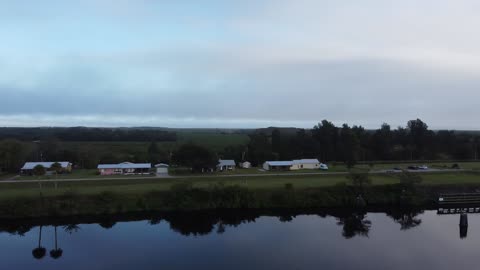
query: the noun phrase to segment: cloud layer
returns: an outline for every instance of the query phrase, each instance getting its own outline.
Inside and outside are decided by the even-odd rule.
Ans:
[[[396,3],[381,1],[346,1],[342,2],[305,0],[295,1],[240,1],[233,4],[226,1],[207,1],[201,5],[188,1],[177,1],[173,4],[160,1],[113,1],[101,0],[68,5],[63,1],[43,1],[39,3],[27,1],[0,1],[0,32],[4,42],[0,43],[0,93],[3,101],[0,107],[0,126],[62,125],[113,126],[233,127],[256,127],[269,125],[310,127],[322,119],[328,118],[339,124],[346,122],[373,128],[384,122],[400,125],[413,118],[421,118],[435,128],[479,129],[475,118],[480,112],[476,102],[480,96],[480,37],[474,34],[480,25],[480,19],[474,12],[480,5],[473,1],[403,1]]]

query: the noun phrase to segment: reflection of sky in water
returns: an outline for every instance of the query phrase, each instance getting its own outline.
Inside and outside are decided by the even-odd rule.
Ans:
[[[355,236],[349,240],[342,236],[342,226],[337,218],[331,217],[324,218],[314,215],[298,216],[290,222],[280,222],[278,217],[262,217],[251,223],[244,223],[236,227],[228,226],[223,234],[216,233],[218,224],[210,234],[201,236],[185,236],[172,230],[169,223],[164,221],[156,225],[150,225],[147,221],[118,223],[112,228],[107,230],[96,224],[80,225],[80,230],[71,234],[66,233],[62,227],[58,227],[58,244],[63,250],[63,256],[57,261],[49,257],[49,251],[54,248],[54,227],[43,227],[42,244],[47,250],[47,256],[39,261],[33,258],[31,252],[37,245],[39,227],[35,227],[23,236],[13,235],[6,233],[0,233],[2,269],[179,269],[467,269],[476,265],[480,235],[475,229],[480,222],[480,215],[469,215],[470,226],[467,239],[459,239],[459,215],[438,216],[435,211],[428,211],[416,217],[423,221],[419,226],[408,230],[400,230],[401,226],[391,218],[382,213],[370,213],[365,217],[372,222],[368,236]]]

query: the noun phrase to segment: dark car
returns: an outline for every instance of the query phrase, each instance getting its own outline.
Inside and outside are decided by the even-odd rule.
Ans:
[[[417,170],[420,168],[417,166],[408,166],[408,169],[411,170]]]

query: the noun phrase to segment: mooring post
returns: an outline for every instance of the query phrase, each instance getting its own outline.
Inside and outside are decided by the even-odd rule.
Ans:
[[[468,229],[468,217],[467,213],[462,213],[460,216],[460,221],[459,225],[460,229],[460,238],[462,239],[467,237]]]

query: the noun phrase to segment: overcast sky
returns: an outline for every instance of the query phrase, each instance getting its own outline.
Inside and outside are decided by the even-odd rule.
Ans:
[[[323,1],[319,0],[214,0],[192,1],[107,0],[59,1],[49,0],[0,0],[0,126],[157,126],[180,127],[250,127],[283,126],[311,127],[324,118],[337,124],[348,123],[377,129],[384,121],[394,126],[405,125],[409,119],[422,118],[431,128],[480,129],[480,15],[480,1],[404,0],[400,1],[370,0]]]

